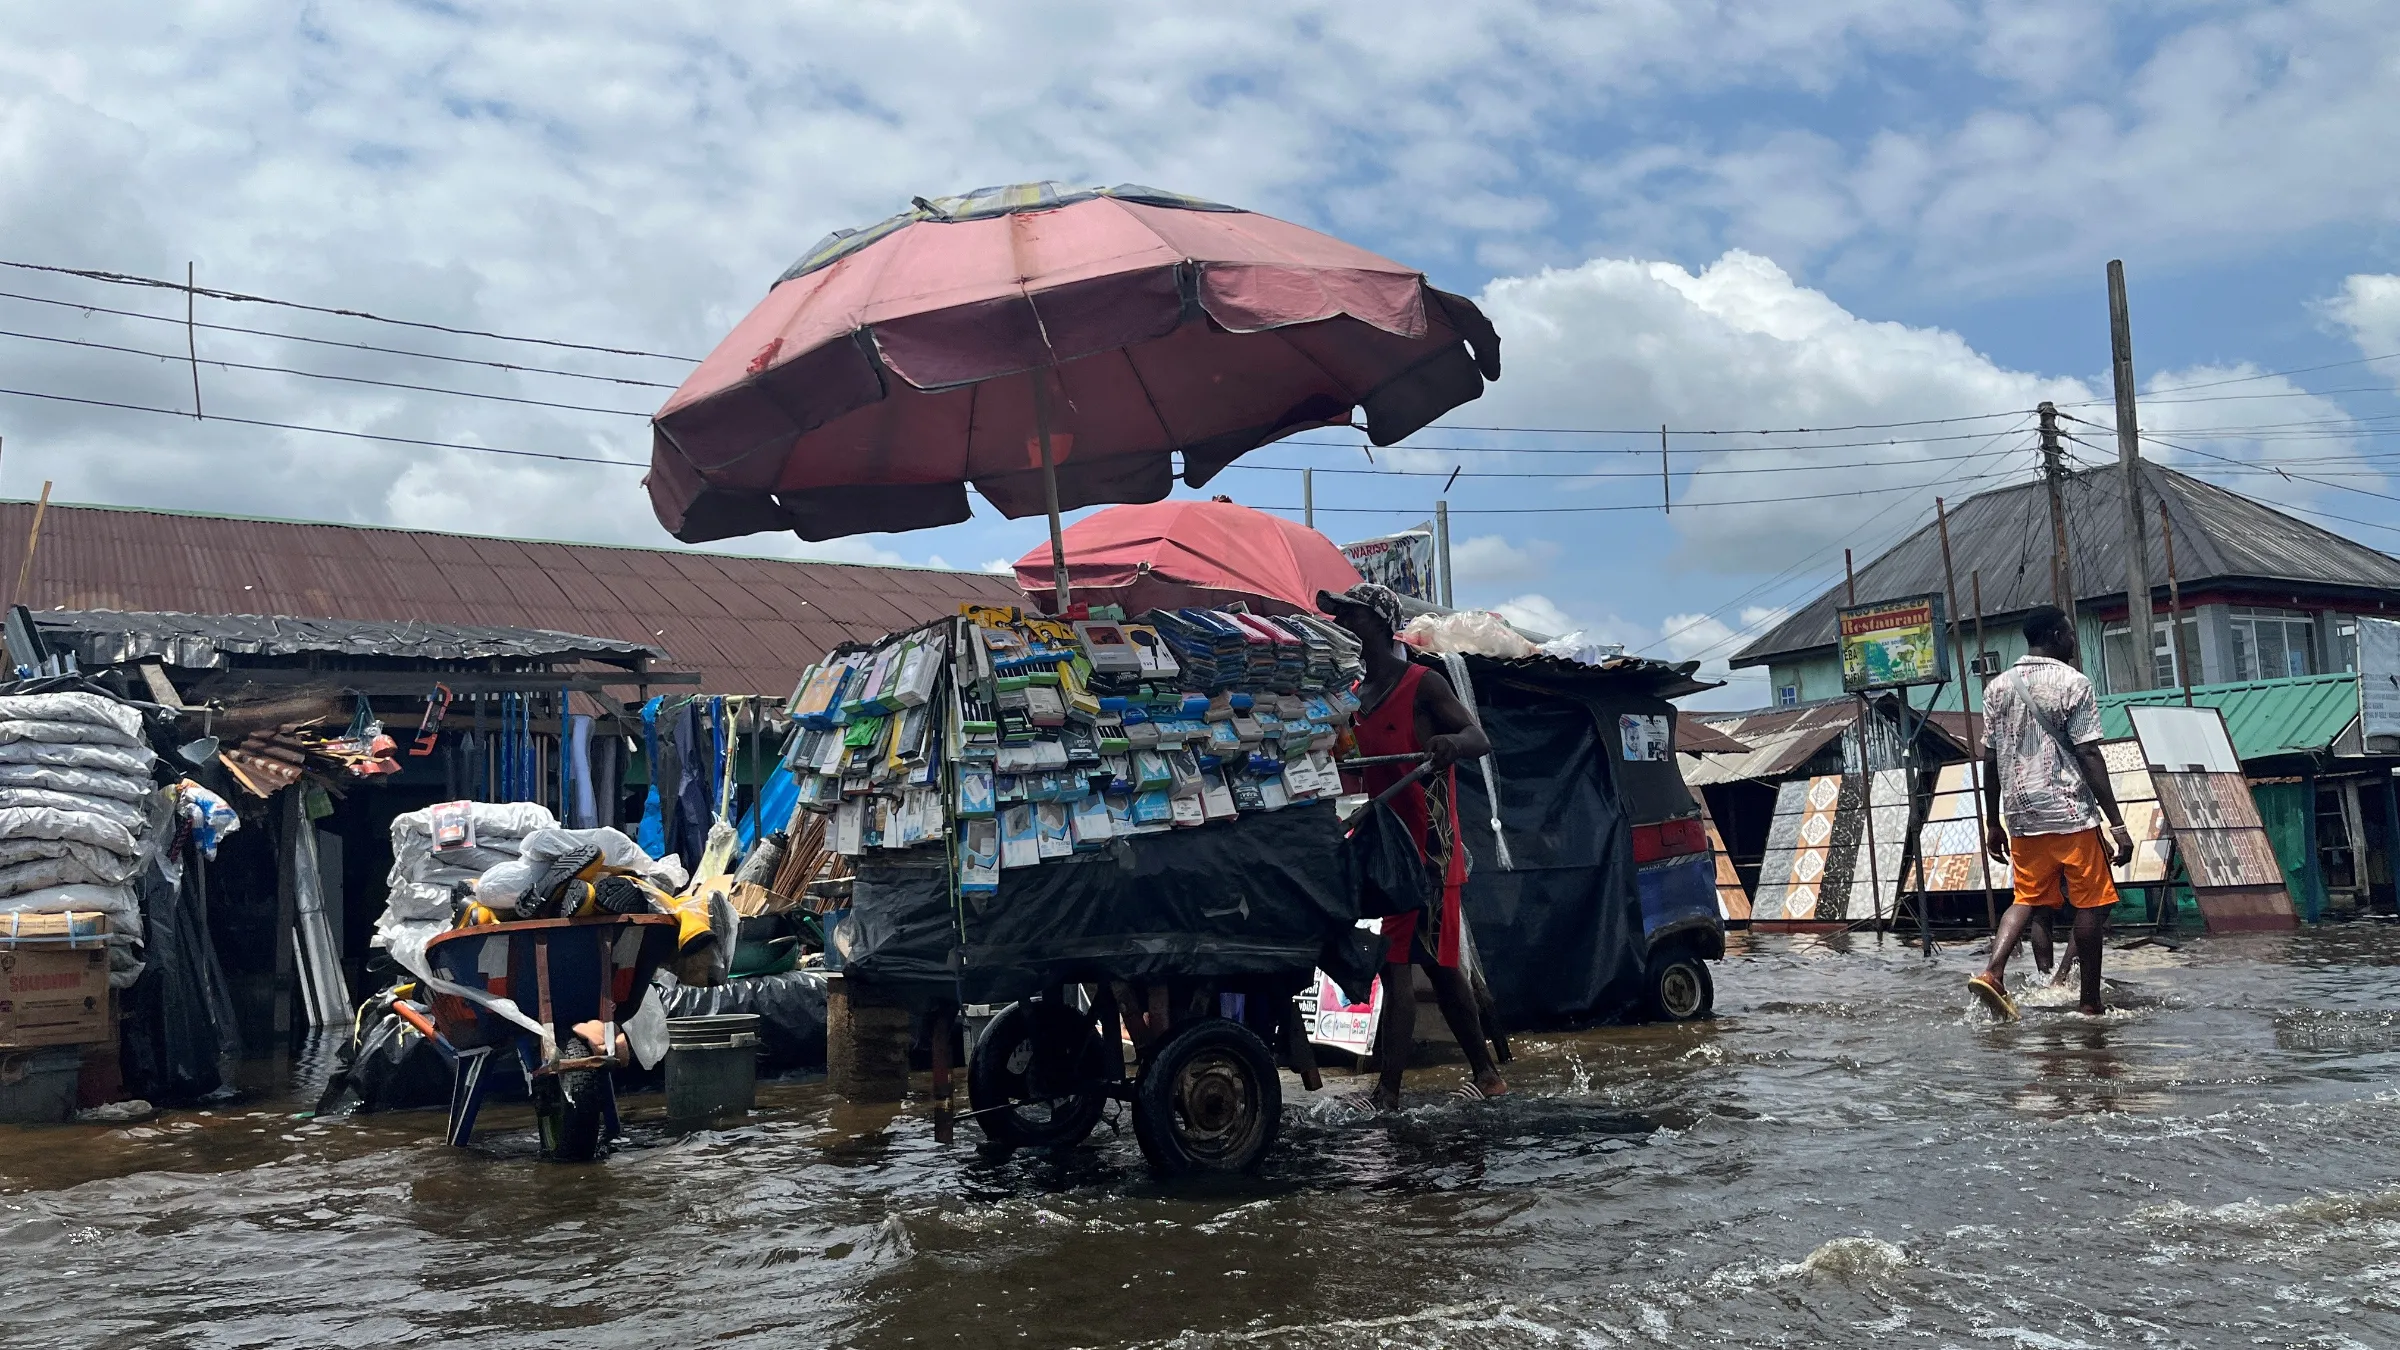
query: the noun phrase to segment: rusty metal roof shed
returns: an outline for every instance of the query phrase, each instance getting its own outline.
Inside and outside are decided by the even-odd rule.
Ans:
[[[2317,591],[2388,599],[2400,597],[2400,560],[2246,497],[2149,461],[2139,462],[2150,570],[2158,597],[2165,595],[2165,570],[2155,525],[2158,503],[2165,502],[2172,523],[2178,578],[2183,587],[2244,580],[2292,583]],[[1985,618],[2014,615],[2051,602],[2048,500],[2039,481],[1990,490],[1951,505],[1948,521],[1961,612],[1971,608],[1968,579],[1981,571]],[[2127,570],[2121,471],[2114,465],[2068,475],[2064,488],[2073,592],[2079,603],[2123,603]],[[1943,592],[1945,581],[1938,527],[1930,523],[1856,571],[1857,595],[1864,602]],[[1742,649],[1729,664],[1743,668],[1832,646],[1845,588],[1836,585]]]
[[[866,640],[956,611],[961,602],[1018,604],[1022,597],[1009,576],[931,569],[788,560],[686,551],[507,539],[417,530],[53,503],[48,509],[23,602],[36,609],[158,611],[211,615],[275,614],[298,617],[544,629],[663,649],[675,666],[701,674],[703,692],[782,695],[804,667],[843,641]],[[31,525],[31,503],[0,502],[0,538],[24,539]]]
[[[450,624],[421,620],[377,621],[261,615],[208,615],[152,612],[44,610],[33,614],[34,624],[49,649],[71,649],[82,667],[94,667],[152,660],[183,669],[222,669],[230,656],[285,657],[305,656],[380,657],[459,662],[493,659],[550,663],[591,661],[628,665],[665,655],[657,646],[540,629]]]

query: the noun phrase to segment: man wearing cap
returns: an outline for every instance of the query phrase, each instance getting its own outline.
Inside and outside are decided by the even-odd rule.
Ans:
[[[1472,988],[1460,969],[1460,895],[1466,862],[1455,825],[1456,763],[1490,753],[1490,741],[1441,673],[1413,663],[1395,638],[1403,622],[1397,597],[1384,585],[1362,583],[1341,594],[1319,592],[1318,606],[1361,642],[1364,671],[1353,732],[1360,757],[1424,755],[1432,772],[1400,790],[1389,802],[1417,846],[1437,887],[1434,933],[1424,932],[1423,911],[1385,917],[1381,926],[1389,948],[1383,976],[1385,1003],[1376,1047],[1381,1079],[1373,1098],[1380,1109],[1397,1110],[1403,1073],[1414,1044],[1413,965],[1427,969],[1444,1016],[1468,1060],[1473,1081],[1463,1095],[1494,1098],[1509,1091],[1491,1058]],[[1349,776],[1352,790],[1376,796],[1409,775],[1410,764],[1371,766]]]

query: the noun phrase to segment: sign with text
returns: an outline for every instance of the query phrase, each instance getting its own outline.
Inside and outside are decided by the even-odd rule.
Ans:
[[[1340,546],[1340,550],[1365,581],[1381,584],[1398,594],[1429,602],[1436,598],[1434,534],[1427,531],[1408,531],[1397,534],[1368,539]]]
[[[2360,731],[2363,738],[2400,737],[2400,622],[2361,616],[2357,635],[2360,712]]]
[[[1856,692],[1945,682],[1949,657],[1944,607],[1939,595],[1924,595],[1837,609],[1839,650],[1845,691]]]

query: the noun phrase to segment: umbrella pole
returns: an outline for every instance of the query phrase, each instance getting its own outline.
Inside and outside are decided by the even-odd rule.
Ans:
[[[1049,413],[1049,396],[1043,370],[1032,372],[1034,408],[1054,571],[1054,614],[1065,614],[1071,603],[1068,569],[1063,543],[1063,531],[1051,437]]]

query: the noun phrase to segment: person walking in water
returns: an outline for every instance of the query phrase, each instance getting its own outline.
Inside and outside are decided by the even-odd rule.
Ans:
[[[1986,845],[1993,858],[2011,864],[2014,901],[1999,924],[1987,968],[1969,979],[1970,990],[2003,1019],[2018,1015],[2004,983],[2007,963],[2038,910],[2074,909],[2072,953],[2081,975],[2081,1011],[2089,1016],[2103,1013],[2101,974],[2103,941],[2109,907],[2118,902],[2110,867],[2127,863],[2133,850],[2098,747],[2102,732],[2092,682],[2073,666],[2078,646],[2072,622],[2060,608],[2037,607],[2023,623],[2029,651],[1985,691],[1983,788],[1990,825]]]
[[[1455,827],[1456,764],[1490,753],[1490,740],[1441,674],[1411,662],[1395,638],[1402,621],[1397,596],[1383,585],[1362,583],[1339,595],[1320,591],[1317,606],[1361,642],[1364,671],[1353,731],[1361,757],[1425,754],[1433,771],[1422,781],[1402,789],[1389,803],[1406,827],[1437,884],[1432,933],[1426,933],[1422,911],[1385,917],[1380,923],[1389,948],[1383,973],[1384,1006],[1376,1045],[1381,1078],[1373,1099],[1380,1110],[1398,1110],[1402,1076],[1414,1043],[1415,1008],[1412,965],[1427,969],[1444,1017],[1467,1058],[1473,1082],[1463,1095],[1495,1098],[1509,1091],[1492,1058],[1472,986],[1461,969],[1461,894],[1467,861]],[[1411,765],[1387,765],[1359,770],[1355,790],[1378,795],[1408,774]]]

